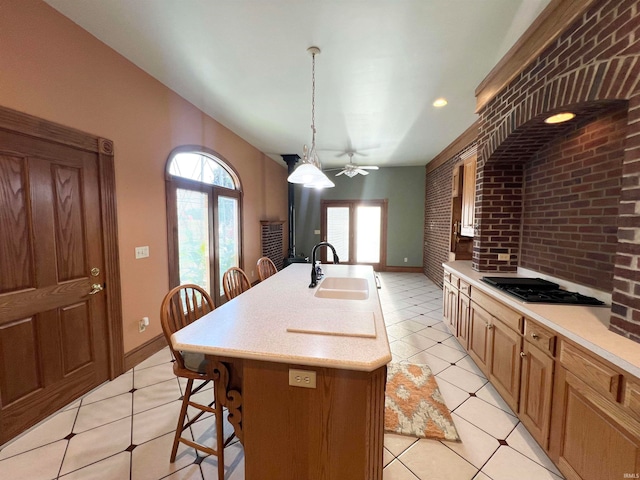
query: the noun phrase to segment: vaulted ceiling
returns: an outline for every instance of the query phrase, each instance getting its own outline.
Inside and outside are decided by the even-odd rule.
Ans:
[[[302,153],[302,145],[311,141],[311,58],[306,49],[314,44],[322,50],[316,58],[316,106],[317,146],[324,168],[340,166],[349,159],[339,153],[356,149],[355,163],[382,166],[424,165],[476,120],[474,90],[550,0],[145,0],[44,0],[60,12],[272,158],[280,161],[280,154]],[[439,97],[447,98],[449,105],[438,109],[431,104]]]

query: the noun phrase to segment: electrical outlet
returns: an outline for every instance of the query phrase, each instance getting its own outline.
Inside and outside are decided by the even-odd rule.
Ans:
[[[135,258],[138,259],[145,258],[149,257],[149,246],[141,246],[139,247],[135,247]]]
[[[498,260],[501,261],[509,261],[510,259],[510,255],[507,253],[502,253],[498,254]]]
[[[289,385],[291,386],[309,388],[316,388],[316,372],[314,371],[301,370],[293,369],[289,369]]]
[[[138,324],[139,333],[141,333],[145,331],[147,326],[149,325],[149,318],[147,317],[143,317],[143,318],[139,320],[139,326]]]
[[[408,262],[408,258],[406,257],[404,257],[404,263],[407,263]]]

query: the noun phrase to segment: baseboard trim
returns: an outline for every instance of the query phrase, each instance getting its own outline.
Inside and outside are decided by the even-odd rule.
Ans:
[[[381,269],[381,271],[388,272],[395,272],[416,273],[423,273],[423,267],[411,267],[391,266],[387,266],[383,269]]]
[[[124,363],[125,371],[128,371],[140,363],[167,346],[166,339],[162,333],[141,345],[126,353],[124,357]]]

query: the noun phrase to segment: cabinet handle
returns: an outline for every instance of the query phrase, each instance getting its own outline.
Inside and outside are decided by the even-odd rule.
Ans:
[[[520,352],[520,354],[521,358],[525,358],[526,357],[526,353],[524,352]]]
[[[532,332],[531,335],[532,338],[537,340],[539,337],[539,335],[534,332]]]
[[[486,325],[487,330],[488,329],[492,329],[493,327],[493,325],[488,323]]]

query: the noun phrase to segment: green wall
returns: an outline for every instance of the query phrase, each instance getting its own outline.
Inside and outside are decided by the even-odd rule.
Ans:
[[[358,175],[353,178],[343,175],[336,177],[334,172],[327,173],[337,186],[333,188],[318,191],[295,185],[296,227],[296,255],[309,256],[314,245],[320,241],[320,235],[313,232],[321,229],[320,200],[359,200],[388,199],[387,257],[387,266],[423,267],[423,255],[422,242],[423,236],[425,193],[425,174],[424,165],[416,167],[388,167],[373,171],[367,176]],[[405,257],[409,260],[404,262]]]

